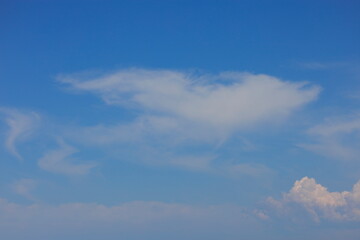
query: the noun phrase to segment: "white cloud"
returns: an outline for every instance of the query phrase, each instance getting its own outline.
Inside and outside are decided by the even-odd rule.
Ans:
[[[38,123],[40,119],[39,115],[33,112],[29,112],[29,113],[7,108],[0,108],[0,113],[3,113],[5,116],[5,121],[8,125],[9,129],[5,143],[7,150],[13,155],[19,159],[22,159],[22,157],[18,151],[16,146],[18,141],[22,140],[30,135]]]
[[[137,156],[130,158],[150,164],[170,165],[182,168],[204,171],[217,171],[211,165],[216,156],[215,150],[225,142],[233,133],[263,124],[281,121],[298,108],[316,99],[321,88],[302,82],[298,83],[283,81],[277,78],[266,75],[235,72],[224,72],[217,75],[197,75],[193,73],[167,70],[126,69],[106,75],[85,77],[78,75],[59,76],[58,80],[68,86],[73,90],[92,93],[98,96],[107,104],[135,110],[138,115],[129,122],[125,122],[120,118],[118,123],[107,125],[100,124],[95,126],[74,128],[66,132],[66,137],[81,144],[104,148],[108,146],[110,153],[113,144],[121,148],[126,158],[126,151],[133,151],[129,153]],[[241,175],[245,174],[255,176],[268,171],[264,166],[247,164],[234,167],[221,166],[218,170]],[[240,138],[242,148],[246,151],[252,151],[256,149],[255,144]],[[185,151],[186,147],[210,150],[210,154],[199,151],[195,155],[190,155]],[[138,156],[133,149],[134,147],[142,156]]]
[[[77,76],[60,76],[59,81],[70,85],[73,89],[90,92],[100,96],[108,104],[119,105],[131,108],[136,108],[144,110],[144,114],[176,120],[182,124],[186,123],[194,126],[211,128],[216,132],[228,132],[262,122],[285,117],[295,109],[316,99],[320,88],[316,86],[309,86],[305,83],[296,83],[288,82],[266,75],[259,75],[235,72],[227,72],[214,76],[207,75],[199,76],[179,71],[159,70],[129,69],[88,80],[83,80]]]
[[[298,181],[297,180],[289,192],[284,194],[282,200],[278,201],[270,198],[269,201],[272,205],[280,210],[287,207],[288,209],[290,203],[295,203],[305,208],[317,222],[322,219],[354,221],[360,221],[360,181],[355,184],[352,191],[334,192],[330,192],[323,186],[319,184],[312,178],[305,177]]]
[[[88,173],[91,169],[97,165],[93,163],[80,163],[76,164],[76,159],[69,157],[78,151],[75,148],[71,147],[61,140],[59,140],[58,143],[60,147],[59,149],[51,150],[44,154],[44,156],[39,159],[38,162],[39,167],[45,170],[50,172],[71,175],[82,175]]]
[[[360,115],[355,115],[350,118],[334,119],[329,119],[326,123],[315,126],[307,131],[310,136],[315,139],[314,143],[299,144],[299,146],[307,150],[312,151],[325,156],[345,160],[359,160],[360,152]]]

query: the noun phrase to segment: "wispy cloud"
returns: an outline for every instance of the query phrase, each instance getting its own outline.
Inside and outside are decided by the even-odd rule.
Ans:
[[[38,162],[39,167],[45,170],[50,172],[71,175],[82,175],[88,173],[92,168],[97,165],[94,163],[75,163],[78,161],[70,156],[77,152],[77,150],[71,146],[66,144],[62,139],[58,140],[59,148],[54,150],[51,150],[44,154],[44,156],[39,159]]]
[[[7,150],[13,155],[19,159],[22,159],[22,157],[18,151],[16,146],[18,141],[22,140],[30,135],[39,122],[40,118],[38,114],[31,112],[20,111],[15,109],[4,108],[0,108],[0,113],[4,114],[4,119],[9,128],[9,129],[5,143]]]
[[[35,200],[35,198],[32,193],[32,191],[36,188],[37,184],[37,181],[33,179],[25,178],[24,179],[20,179],[15,182],[12,184],[12,188],[15,193],[20,195],[30,200]]]
[[[358,160],[360,155],[360,114],[349,117],[343,117],[335,119],[328,119],[325,123],[315,126],[311,128],[307,131],[308,135],[316,142],[310,143],[299,144],[299,146],[307,150],[312,151],[325,156],[338,159],[347,160]]]

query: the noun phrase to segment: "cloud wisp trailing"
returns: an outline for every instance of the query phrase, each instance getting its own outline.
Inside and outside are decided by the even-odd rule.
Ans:
[[[15,193],[27,199],[35,201],[35,198],[32,193],[32,191],[36,188],[37,184],[37,181],[33,179],[25,178],[15,181],[12,185],[12,188]]]
[[[16,145],[19,141],[23,140],[31,134],[36,127],[40,120],[40,116],[33,112],[26,112],[8,108],[0,108],[0,113],[4,114],[4,119],[9,128],[5,142],[5,146],[8,151],[14,156],[19,159],[22,159],[22,157],[18,150]]]
[[[308,135],[315,140],[311,143],[298,144],[299,146],[305,149],[327,157],[343,160],[359,160],[360,152],[360,114],[350,117],[338,119],[329,119],[327,122],[313,127],[307,131]]]
[[[58,142],[59,148],[57,149],[51,150],[45,153],[38,161],[38,166],[42,169],[50,172],[69,175],[83,175],[88,173],[92,168],[97,165],[94,163],[76,163],[76,159],[69,157],[78,151],[77,150],[60,139]]]

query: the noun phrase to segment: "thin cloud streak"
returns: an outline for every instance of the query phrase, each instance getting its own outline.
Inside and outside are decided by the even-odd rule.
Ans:
[[[86,174],[97,165],[94,163],[80,163],[76,164],[76,159],[69,157],[78,151],[77,150],[60,139],[58,142],[59,148],[57,149],[51,150],[45,153],[38,161],[38,166],[42,169],[50,172],[69,175],[82,175]]]
[[[302,143],[297,145],[307,150],[324,156],[341,160],[359,160],[360,152],[360,115],[358,114],[350,117],[339,117],[336,119],[328,119],[327,122],[317,125],[309,129],[307,133],[311,138],[312,142],[308,143]]]
[[[15,193],[20,195],[27,199],[34,201],[37,199],[33,196],[32,191],[36,188],[37,184],[37,182],[36,180],[27,178],[23,178],[18,180],[12,184],[12,188]]]
[[[23,159],[17,148],[17,143],[30,135],[36,127],[40,120],[40,116],[33,112],[27,113],[14,109],[4,108],[0,108],[0,113],[4,114],[4,119],[9,128],[9,129],[5,143],[7,150],[14,156],[19,159]]]

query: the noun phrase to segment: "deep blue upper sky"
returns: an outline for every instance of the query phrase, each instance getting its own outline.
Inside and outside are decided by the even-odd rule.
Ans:
[[[210,71],[237,70],[273,74],[279,77],[301,80],[308,80],[311,76],[293,67],[300,62],[330,62],[359,61],[359,40],[360,28],[357,13],[359,9],[359,1],[271,1],[43,1],[1,1],[0,40],[1,61],[0,78],[6,79],[7,89],[1,92],[0,100],[9,106],[14,102],[24,107],[33,102],[39,107],[42,104],[32,97],[32,92],[41,87],[48,87],[51,91],[54,84],[48,81],[49,77],[59,73],[69,73],[92,69],[111,69],[133,67],[184,69],[199,69]],[[24,82],[29,82],[26,88],[18,89]],[[58,104],[56,100],[51,98],[47,100]],[[19,99],[16,95],[20,92],[23,97]]]

